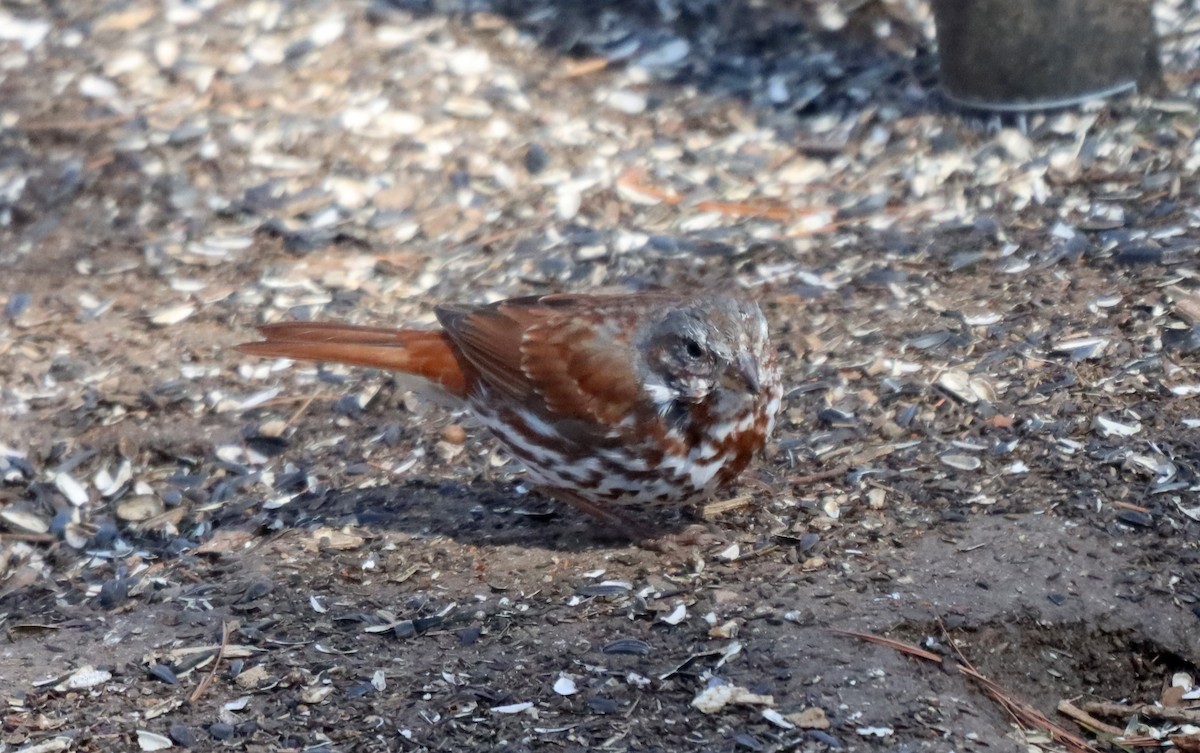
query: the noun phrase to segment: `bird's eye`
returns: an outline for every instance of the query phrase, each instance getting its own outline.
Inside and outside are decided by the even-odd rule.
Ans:
[[[694,360],[699,359],[704,356],[705,351],[702,345],[694,339],[688,339],[685,343],[685,352],[688,357]]]

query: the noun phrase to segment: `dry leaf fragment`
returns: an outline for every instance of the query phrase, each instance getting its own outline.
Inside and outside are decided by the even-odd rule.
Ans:
[[[194,554],[225,554],[243,549],[247,543],[255,538],[251,532],[237,529],[223,529],[215,532],[212,537],[194,550]]]
[[[702,691],[692,700],[691,705],[706,714],[716,713],[728,705],[734,704],[774,706],[774,696],[756,694],[743,687],[729,684],[711,686]]]
[[[787,719],[801,729],[815,729],[822,730],[829,729],[831,724],[822,708],[818,707],[810,707],[798,712],[786,715]]]
[[[357,549],[365,543],[364,537],[346,531],[325,527],[314,530],[309,540],[305,542],[304,547],[307,551],[314,552],[331,550],[346,551]]]

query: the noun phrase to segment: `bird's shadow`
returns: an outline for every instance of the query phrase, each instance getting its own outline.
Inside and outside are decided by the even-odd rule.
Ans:
[[[279,521],[287,526],[301,528],[319,525],[353,525],[377,529],[399,531],[418,538],[445,537],[465,545],[498,547],[509,546],[576,552],[588,550],[629,547],[633,542],[620,531],[603,522],[538,495],[522,495],[506,485],[480,482],[470,484],[412,481],[407,483],[362,489],[331,490],[323,493],[301,495],[276,512]],[[647,529],[650,536],[669,534],[682,529],[691,521],[681,517],[677,520],[651,521]]]

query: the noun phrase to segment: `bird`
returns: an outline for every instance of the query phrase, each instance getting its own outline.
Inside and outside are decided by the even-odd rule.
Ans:
[[[647,291],[623,294],[565,293],[513,298],[486,304],[447,304],[434,307],[440,329],[372,327],[328,322],[293,321],[260,325],[261,341],[238,345],[240,352],[257,356],[340,363],[385,369],[419,377],[466,406],[525,467],[533,486],[552,497],[612,525],[636,541],[650,540],[643,516],[661,514],[664,508],[690,508],[736,480],[771,436],[783,396],[777,356],[770,343],[767,323],[758,303],[738,294]]]

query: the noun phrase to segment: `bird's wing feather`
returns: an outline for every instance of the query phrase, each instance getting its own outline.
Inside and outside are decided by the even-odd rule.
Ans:
[[[482,384],[505,398],[520,402],[529,398],[533,388],[521,369],[521,343],[525,330],[534,323],[524,317],[514,317],[503,312],[496,306],[442,305],[435,309],[439,321],[452,341],[457,345],[464,357],[476,369]]]
[[[634,370],[636,352],[629,340],[632,326],[602,327],[588,304],[587,296],[559,296],[519,299],[482,307],[439,307],[438,316],[449,335],[478,372],[484,385],[526,406],[542,408],[549,416],[614,426],[635,410],[635,403],[642,398],[639,381]]]

